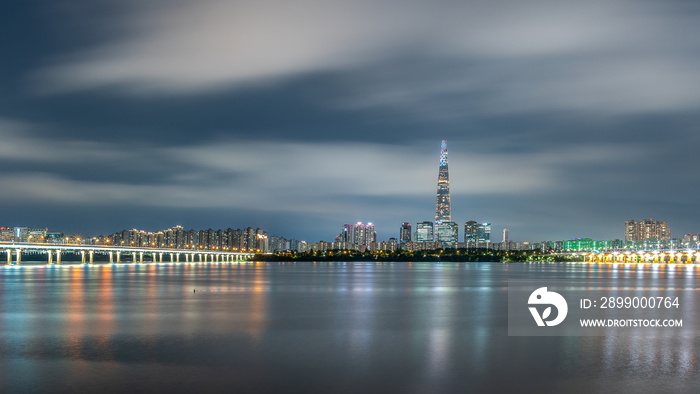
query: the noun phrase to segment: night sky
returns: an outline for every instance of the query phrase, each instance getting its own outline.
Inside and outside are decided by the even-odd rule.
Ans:
[[[700,232],[700,171],[700,2],[692,0],[486,1],[373,1],[65,0],[4,0],[0,8],[0,225],[42,227],[71,234],[96,235],[134,228],[153,231],[177,225],[195,229],[261,227],[270,233],[314,242],[334,239],[344,223],[375,222],[379,240],[397,237],[400,223],[433,220],[441,139],[448,141],[453,220],[463,225],[466,220],[491,221],[495,241],[505,227],[516,242],[590,237],[596,239],[623,238],[624,220],[651,218],[667,221],[673,237]]]

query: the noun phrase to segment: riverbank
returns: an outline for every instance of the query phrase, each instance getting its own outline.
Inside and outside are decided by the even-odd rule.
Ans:
[[[366,252],[353,251],[289,252],[283,252],[272,254],[259,254],[254,257],[254,261],[385,261],[406,262],[413,261],[436,262],[524,262],[532,261],[545,262],[577,262],[584,261],[584,257],[567,254],[560,254],[537,251],[503,251],[483,249],[436,249],[438,250],[408,251],[388,251]]]

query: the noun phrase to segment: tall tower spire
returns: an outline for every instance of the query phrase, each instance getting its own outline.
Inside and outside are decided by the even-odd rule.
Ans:
[[[451,221],[450,193],[449,188],[448,161],[448,153],[446,140],[442,140],[441,146],[440,163],[439,168],[437,190],[436,209],[435,222],[447,222]]]

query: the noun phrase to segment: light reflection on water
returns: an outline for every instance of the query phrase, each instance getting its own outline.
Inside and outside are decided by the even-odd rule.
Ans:
[[[699,267],[676,265],[436,263],[274,263],[234,264],[145,264],[0,267],[0,392],[39,391],[197,391],[288,392],[292,388],[307,392],[410,392],[527,391],[608,392],[689,391],[700,385],[697,330],[658,338],[622,336],[594,337],[507,337],[507,285],[509,279],[553,279],[569,281],[572,287],[583,289],[618,287],[638,290],[673,289],[683,296],[683,317],[697,314]]]

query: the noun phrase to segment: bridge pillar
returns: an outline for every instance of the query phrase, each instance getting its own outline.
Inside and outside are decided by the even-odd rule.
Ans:
[[[117,258],[116,262],[119,263],[120,263],[120,257],[121,251],[117,251],[116,254]]]
[[[172,253],[170,253],[170,262],[174,262],[174,254]]]
[[[94,252],[95,251],[91,250],[89,252],[89,264],[93,264],[94,260],[93,258],[94,254]]]
[[[81,251],[81,263],[84,264],[86,263],[85,256],[85,251],[83,251],[85,250]]]
[[[52,265],[53,261],[52,260],[53,255],[51,250],[47,250],[48,261],[48,265]]]
[[[61,251],[62,250],[58,249],[56,251],[56,260],[57,264],[61,265]]]
[[[21,263],[21,249],[16,249],[16,253],[17,257],[16,265],[20,265]]]
[[[163,252],[160,252],[159,255],[159,259],[160,261],[158,262],[162,263],[163,261]]]
[[[109,254],[109,263],[112,264],[113,264],[113,251],[110,251]]]
[[[179,262],[180,258],[180,253],[178,253],[180,252],[176,253],[176,262],[180,263]]]
[[[202,262],[202,255],[200,252],[199,257],[199,262]]]
[[[11,265],[12,263],[12,253],[11,249],[6,249],[7,259],[7,265]]]
[[[144,252],[139,252],[139,263],[143,263],[143,256]]]

